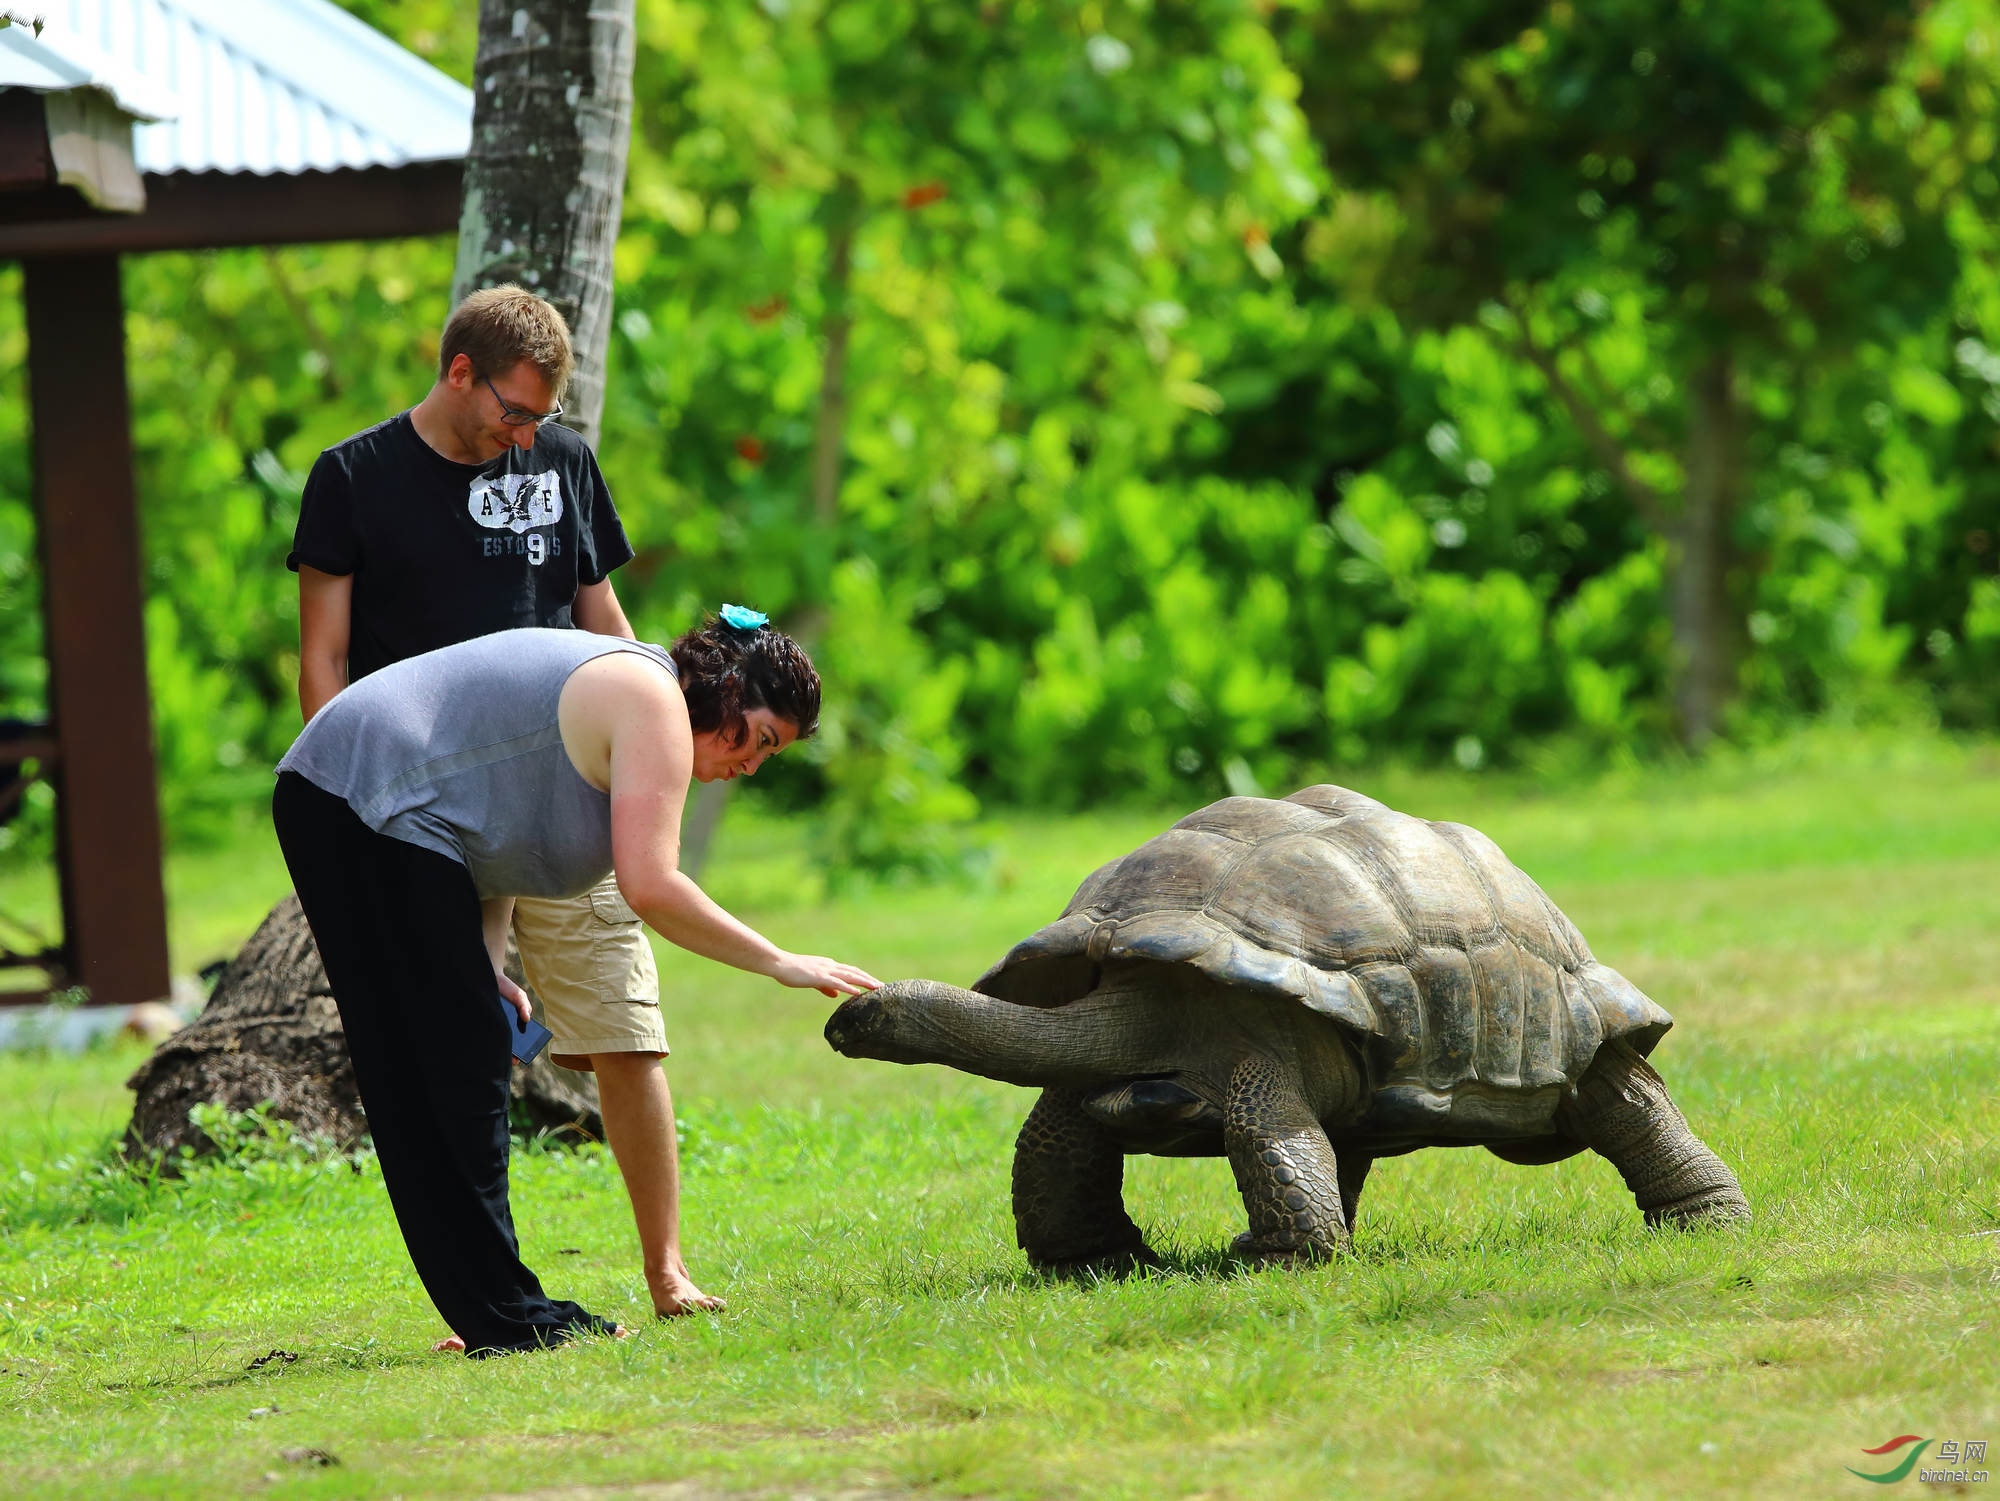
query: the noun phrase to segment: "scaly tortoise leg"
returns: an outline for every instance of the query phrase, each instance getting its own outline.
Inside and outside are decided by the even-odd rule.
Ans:
[[[1349,1230],[1335,1155],[1325,1132],[1308,1105],[1295,1072],[1266,1057],[1253,1055],[1239,1062],[1232,1073],[1225,1108],[1224,1145],[1249,1217],[1250,1230],[1235,1241],[1238,1252],[1268,1259],[1323,1259],[1349,1247]]]
[[[1019,1244],[1035,1267],[1052,1270],[1098,1265],[1152,1264],[1155,1259],[1122,1204],[1123,1151],[1114,1138],[1082,1109],[1084,1090],[1046,1089],[1025,1120],[1018,1138],[1013,1168],[1013,1203]]]
[[[1691,1131],[1658,1073],[1629,1045],[1619,1040],[1605,1045],[1579,1082],[1576,1095],[1558,1108],[1557,1124],[1562,1131],[1610,1160],[1619,1170],[1649,1226],[1667,1224],[1682,1227],[1747,1223],[1752,1211],[1733,1171]]]

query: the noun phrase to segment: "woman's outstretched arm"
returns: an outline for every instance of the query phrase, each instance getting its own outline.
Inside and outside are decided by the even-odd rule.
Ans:
[[[866,971],[824,956],[799,955],[783,950],[718,905],[687,876],[675,869],[658,879],[628,885],[621,875],[621,890],[640,917],[671,942],[694,953],[800,988],[815,988],[830,996],[860,993],[881,983]],[[614,843],[618,818],[614,801]]]
[[[853,994],[881,983],[862,969],[826,957],[795,954],[782,949],[720,907],[678,868],[681,820],[693,769],[693,739],[680,689],[663,672],[633,655],[600,658],[577,672],[563,693],[563,736],[581,773],[610,793],[614,867],[621,892],[640,918],[671,942],[694,953],[801,988],[818,988],[828,995]]]

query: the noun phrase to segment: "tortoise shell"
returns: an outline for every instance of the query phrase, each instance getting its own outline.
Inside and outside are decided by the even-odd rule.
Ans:
[[[1559,1095],[1573,1087],[1605,1041],[1620,1039],[1647,1054],[1673,1023],[1669,1015],[1615,971],[1597,962],[1575,925],[1487,837],[1466,825],[1417,819],[1348,789],[1320,784],[1279,800],[1233,796],[1205,807],[1086,879],[1059,919],[1018,944],[973,987],[994,998],[1036,1007],[1056,1007],[1090,992],[1107,960],[1187,964],[1242,992],[1290,998],[1343,1026],[1360,1049],[1375,1087],[1364,1135],[1503,1139],[1544,1131]]]

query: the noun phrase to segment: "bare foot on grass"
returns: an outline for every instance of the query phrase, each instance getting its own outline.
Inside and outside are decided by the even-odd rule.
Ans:
[[[727,1307],[725,1299],[704,1293],[694,1282],[682,1264],[660,1275],[649,1274],[647,1278],[657,1317],[664,1319],[700,1312],[719,1312]]]

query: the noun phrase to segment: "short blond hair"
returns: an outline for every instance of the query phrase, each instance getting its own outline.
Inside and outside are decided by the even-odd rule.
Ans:
[[[576,364],[568,325],[559,310],[521,286],[510,284],[480,289],[468,295],[450,315],[440,340],[439,377],[445,379],[457,354],[466,354],[477,376],[501,375],[525,360],[541,374],[558,400],[563,396]]]

